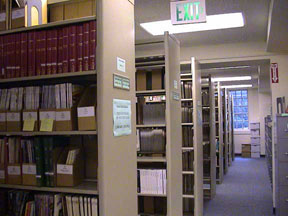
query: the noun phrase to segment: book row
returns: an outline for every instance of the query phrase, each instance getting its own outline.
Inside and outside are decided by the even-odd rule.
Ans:
[[[193,95],[192,97],[192,83],[191,81],[187,82],[185,82],[181,81],[181,95],[182,99],[192,99]]]
[[[167,215],[167,199],[162,197],[152,197],[144,196],[138,198],[138,202],[139,206],[138,211],[139,211],[138,215],[140,216],[145,215]]]
[[[183,126],[182,129],[182,147],[193,147],[194,131],[192,127],[188,126]]]
[[[157,194],[166,195],[166,186],[167,182],[166,171],[165,169],[139,169],[137,170],[138,184],[138,193],[145,194]]]
[[[33,193],[24,191],[12,190],[6,191],[2,190],[0,193],[1,199],[0,203],[2,208],[0,210],[1,215],[26,216],[98,216],[98,198],[93,196],[71,195],[62,194],[62,193],[57,194]]]
[[[182,123],[193,123],[193,108],[186,107],[182,107],[181,109],[182,117]]]
[[[138,98],[137,107],[137,124],[142,125],[142,124],[146,125],[155,124],[165,124],[166,120],[165,119],[165,113],[166,107],[165,103],[145,103],[145,98]]]
[[[183,171],[193,171],[194,169],[194,152],[192,151],[183,151],[182,156],[182,163]]]
[[[154,90],[158,90],[165,89],[165,69],[164,67],[160,69],[152,69],[152,71],[142,70],[137,70],[136,77],[136,91]]]
[[[75,186],[83,181],[83,153],[80,147],[69,145],[69,139],[62,137],[39,137],[33,138],[7,137],[0,140],[1,153],[0,176],[0,182],[10,184],[19,184],[37,186],[45,186],[49,187],[60,186]]]
[[[143,154],[148,153],[165,153],[166,149],[166,134],[165,130],[159,129],[153,129],[155,130],[149,129],[140,129],[142,130],[137,130],[139,147],[138,151]]]
[[[43,131],[47,132],[52,131],[91,130],[96,130],[96,86],[93,85],[85,88],[83,86],[73,85],[70,83],[64,83],[64,84],[36,87],[31,87],[7,89],[0,90],[0,131],[18,132],[21,131]]]
[[[183,175],[183,194],[188,195],[193,195],[194,193],[194,175],[190,175],[191,174],[187,175]]]
[[[5,35],[0,37],[0,79],[30,76],[47,75],[61,73],[76,72],[92,70],[96,70],[96,45],[97,41],[96,36],[96,20],[87,22],[49,29],[11,34]]]

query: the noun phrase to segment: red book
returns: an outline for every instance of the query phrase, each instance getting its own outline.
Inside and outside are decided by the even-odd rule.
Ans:
[[[90,38],[89,31],[89,22],[87,22],[83,24],[83,71],[88,71],[89,69],[89,36]]]
[[[20,77],[21,75],[21,69],[20,71],[21,63],[21,34],[19,33],[18,32],[15,36],[16,43],[15,44],[15,73],[16,77]]]
[[[5,78],[4,74],[5,75],[4,71],[5,72],[3,63],[4,63],[3,56],[4,51],[3,48],[4,50],[3,45],[3,36],[1,36],[0,39],[0,79],[4,79]]]
[[[21,33],[21,64],[20,68],[21,72],[19,73],[21,73],[21,77],[24,77],[28,75],[28,34],[26,32],[22,32],[24,33]]]
[[[10,70],[10,76],[11,78],[15,78],[16,77],[15,70],[16,63],[16,59],[15,54],[16,56],[16,36],[15,34],[11,34],[10,37],[10,44],[9,42],[10,46],[9,45],[10,53],[10,66],[9,64]]]
[[[36,47],[35,37],[35,33],[36,32],[32,31],[28,33],[28,76],[35,76],[35,75],[36,67],[35,69],[36,52],[35,45]]]
[[[63,62],[62,60],[63,73],[65,73],[69,72],[68,64],[69,60],[69,46],[68,48],[69,42],[68,37],[69,33],[68,28],[70,27],[64,27],[63,30],[63,55],[62,53]]]
[[[83,70],[83,26],[84,25],[80,24],[78,25],[77,26],[77,62],[76,66],[77,64],[76,71],[78,71],[79,72]]]
[[[60,27],[60,29],[58,29],[58,34],[57,32],[58,37],[57,44],[58,42],[58,46],[57,53],[58,51],[57,58],[57,73],[63,73],[63,31]]]
[[[8,61],[8,35],[4,35],[3,38],[3,69],[2,69],[4,72],[4,78],[9,78],[7,73]]]
[[[69,72],[76,72],[76,57],[77,59],[76,52],[76,25],[72,25],[70,26],[69,27],[69,59]]]
[[[90,47],[89,56],[89,70],[95,70],[96,68],[96,48],[97,42],[96,25],[96,21],[91,21],[90,24],[90,38],[89,43],[90,41],[89,49]]]
[[[41,30],[40,37],[41,43],[40,47],[41,61],[41,75],[46,75],[46,64],[47,62],[46,53],[47,55],[46,50],[46,32],[48,31],[44,30],[42,32]]]
[[[36,43],[36,48],[35,46],[36,52],[35,50],[36,54],[36,73],[37,77],[39,75],[41,75],[41,59],[42,61],[41,52],[41,33],[42,32],[38,31],[36,33],[35,31]]]
[[[51,32],[51,72],[52,74],[56,74],[57,72],[57,29],[53,29]]]
[[[51,42],[52,38],[52,30],[47,30],[46,37],[47,56],[46,57],[46,72],[49,76],[51,74],[51,70],[52,58],[52,46]]]

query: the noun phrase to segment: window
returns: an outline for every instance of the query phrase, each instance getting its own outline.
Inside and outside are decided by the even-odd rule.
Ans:
[[[234,129],[237,130],[248,130],[249,121],[248,120],[248,91],[246,90],[232,90],[234,91],[230,91],[230,95],[233,97],[233,121]]]

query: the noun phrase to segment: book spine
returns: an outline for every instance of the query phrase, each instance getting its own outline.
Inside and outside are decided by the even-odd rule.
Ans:
[[[36,174],[37,186],[44,186],[45,184],[44,167],[44,158],[43,160],[44,154],[43,146],[40,139],[41,138],[35,138],[35,146],[34,144],[35,151],[36,169]]]
[[[88,71],[89,69],[89,22],[83,24],[83,71]]]
[[[77,26],[77,71],[79,72],[83,70],[83,25],[81,24]]]
[[[96,68],[96,50],[97,42],[96,25],[96,21],[91,21],[90,24],[90,38],[89,43],[90,41],[89,47],[90,49],[89,54],[89,70],[95,70]]]
[[[47,138],[43,138],[44,150],[44,165],[45,181],[45,186],[48,186],[49,188],[50,184],[50,180],[49,171],[50,173],[49,166],[49,145],[46,141]]]
[[[46,35],[47,31],[45,30],[43,31],[41,31],[41,35],[40,37],[41,43],[40,47],[41,61],[41,66],[40,64],[41,71],[41,75],[46,75],[46,69],[47,65],[46,67],[47,61],[46,45],[47,41],[46,43],[47,38],[46,40]]]
[[[35,74],[35,33],[36,32],[32,31],[28,33],[28,76],[34,76]]]
[[[36,52],[35,50],[36,56],[36,74],[37,76],[41,75],[41,62],[42,58],[41,47],[41,31],[37,31],[36,33],[35,31],[36,44],[36,48],[35,46]]]
[[[63,56],[62,54],[63,59],[62,61],[63,73],[65,73],[69,72],[68,64],[69,58],[69,49],[68,44],[69,46],[69,41],[68,37],[69,33],[68,28],[70,27],[64,27],[63,30]]]
[[[10,76],[11,78],[15,78],[16,76],[15,72],[15,68],[16,56],[15,58],[16,50],[16,34],[11,34],[10,37],[10,47],[9,45],[10,49]]]
[[[27,73],[28,69],[28,40],[28,36],[26,32],[22,32],[24,33],[21,33],[21,77],[24,77],[28,75]]]
[[[0,79],[4,79],[5,78],[5,74],[3,69],[4,67],[3,52],[4,54],[3,39],[5,37],[0,37]]]
[[[47,74],[49,75],[51,74],[52,54],[52,46],[51,42],[52,38],[52,30],[47,30],[47,41],[46,39],[47,45],[47,61],[46,59],[47,67]]]
[[[4,46],[5,52],[5,57],[4,62],[6,63],[5,67],[6,71],[6,78],[11,78],[10,69],[10,35],[6,35],[5,38],[5,46],[4,44],[5,48]]]
[[[70,27],[69,25],[69,40],[68,38],[69,44],[69,72],[75,72],[76,70],[76,27],[75,25],[71,25]]]
[[[52,74],[56,74],[57,72],[57,41],[58,37],[57,33],[57,29],[53,29],[51,33],[51,72]]]
[[[46,157],[48,156],[48,161],[49,165],[48,163],[49,171],[49,186],[52,187],[56,186],[55,177],[56,172],[55,172],[54,168],[53,153],[53,138],[48,138],[48,143],[49,143],[48,145],[49,147],[48,151],[48,155],[45,155]]]
[[[57,40],[58,46],[57,53],[58,51],[57,58],[57,73],[63,73],[63,31],[62,29],[58,29],[58,34],[57,32],[58,38],[58,42]]]
[[[16,39],[15,44],[15,77],[20,77],[21,73],[20,69],[21,63],[21,33],[20,35],[19,33],[15,35],[15,41]]]

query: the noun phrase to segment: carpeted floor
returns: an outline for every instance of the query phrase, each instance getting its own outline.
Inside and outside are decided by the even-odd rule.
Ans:
[[[224,176],[224,180],[222,184],[217,186],[216,195],[214,199],[209,201],[205,201],[204,208],[204,216],[269,216],[273,215],[272,192],[267,169],[265,158],[257,159],[246,159],[237,157],[229,169],[228,173]]]

